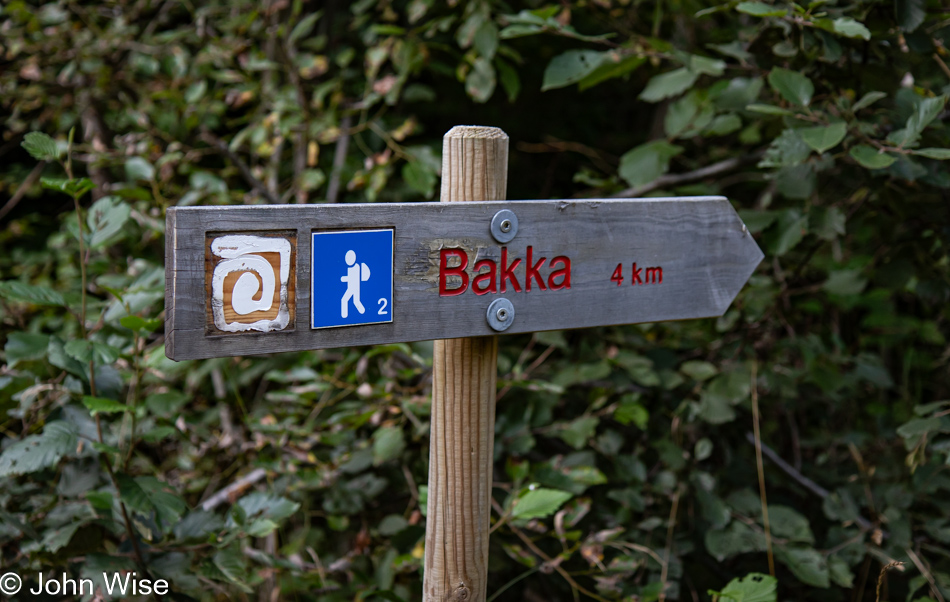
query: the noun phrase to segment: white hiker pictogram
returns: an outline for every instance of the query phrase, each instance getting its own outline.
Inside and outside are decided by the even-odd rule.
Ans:
[[[352,299],[354,305],[361,315],[365,313],[365,309],[360,300],[360,293],[361,281],[368,281],[370,277],[370,270],[366,263],[356,264],[356,253],[352,250],[348,250],[345,256],[345,260],[348,266],[346,276],[341,277],[341,281],[347,283],[347,289],[341,301],[341,318],[348,318],[349,299]]]

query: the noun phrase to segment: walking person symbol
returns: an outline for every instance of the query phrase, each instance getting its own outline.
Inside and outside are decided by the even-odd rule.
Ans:
[[[356,263],[356,253],[352,250],[348,250],[345,255],[345,260],[348,266],[347,271],[347,275],[341,277],[341,282],[347,283],[347,289],[341,301],[341,318],[348,318],[349,300],[352,299],[355,307],[360,314],[365,314],[365,309],[360,300],[360,286],[361,281],[368,281],[370,277],[370,270],[366,263]]]

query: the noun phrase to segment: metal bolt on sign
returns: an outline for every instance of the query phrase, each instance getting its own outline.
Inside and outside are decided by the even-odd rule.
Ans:
[[[516,215],[513,211],[506,209],[502,209],[495,213],[491,222],[491,233],[494,239],[500,243],[507,243],[514,239],[518,231],[518,219]]]
[[[493,301],[489,306],[487,312],[487,320],[492,329],[499,332],[506,330],[513,324],[515,316],[515,312],[513,304],[507,299],[500,298]]]

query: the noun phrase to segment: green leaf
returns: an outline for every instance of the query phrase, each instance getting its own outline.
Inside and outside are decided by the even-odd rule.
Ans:
[[[655,140],[638,146],[624,154],[620,159],[619,174],[631,187],[638,187],[651,182],[668,171],[670,160],[683,151],[683,147],[672,144],[664,140]]]
[[[23,302],[41,305],[64,306],[65,302],[62,295],[58,292],[47,287],[36,286],[13,280],[9,280],[0,282],[0,297],[17,302]]]
[[[907,439],[919,436],[929,432],[942,432],[944,429],[944,422],[941,418],[935,417],[929,417],[925,418],[919,418],[913,419],[898,427],[897,432],[901,437]]]
[[[477,29],[474,36],[473,42],[475,48],[481,56],[488,60],[493,60],[499,43],[499,33],[497,27],[491,19],[485,19]]]
[[[605,55],[599,67],[583,78],[578,84],[579,91],[583,91],[607,80],[624,76],[640,67],[646,60],[646,58],[633,55],[623,57],[618,52],[608,52]]]
[[[604,361],[585,364],[573,364],[565,367],[552,379],[552,383],[560,387],[568,387],[576,384],[598,380],[605,378],[610,374],[610,367],[608,363]]]
[[[702,461],[708,459],[711,455],[714,449],[714,445],[710,439],[704,437],[695,443],[693,454],[697,461]]]
[[[287,41],[289,45],[294,45],[297,41],[310,35],[317,21],[322,16],[322,11],[316,11],[302,18],[294,27],[289,36]]]
[[[864,291],[867,284],[868,280],[861,275],[861,270],[844,269],[830,272],[828,280],[823,284],[822,288],[830,293],[837,295],[857,295]]]
[[[166,391],[168,392],[150,394],[145,400],[145,404],[149,411],[159,416],[170,416],[176,413],[190,400],[189,396],[181,392],[175,391]]]
[[[66,354],[75,359],[82,362],[87,362],[92,361],[98,365],[106,365],[111,364],[117,360],[119,356],[119,351],[108,345],[103,343],[79,339],[75,339],[66,343],[64,347]]]
[[[142,181],[150,182],[155,177],[155,167],[148,161],[141,157],[131,157],[125,161],[125,169],[126,179],[131,182]]]
[[[844,588],[849,589],[853,587],[854,575],[846,561],[839,556],[830,556],[828,560],[830,578],[836,584]]]
[[[769,5],[762,2],[741,2],[734,8],[739,12],[759,17],[781,17],[788,13],[787,9],[782,8]]]
[[[510,104],[516,101],[521,89],[521,82],[520,77],[516,69],[512,67],[509,63],[497,57],[495,63],[498,73],[498,77],[508,97]]]
[[[792,209],[781,212],[776,224],[778,235],[772,242],[770,246],[770,251],[777,256],[782,256],[796,246],[802,239],[807,231],[808,225],[807,216],[803,216],[798,210]]]
[[[557,434],[562,440],[575,449],[582,449],[594,435],[599,422],[599,418],[595,416],[583,416],[563,425],[558,429]]]
[[[840,144],[847,132],[847,126],[843,121],[826,126],[811,127],[798,130],[799,134],[806,144],[818,153],[822,153]]]
[[[406,447],[403,430],[396,426],[390,426],[377,429],[373,435],[373,463],[377,466],[398,457]]]
[[[684,67],[675,70],[654,76],[648,82],[646,87],[637,98],[647,102],[658,102],[664,99],[681,94],[693,86],[698,77],[698,73]]]
[[[850,17],[841,17],[834,20],[833,25],[834,32],[840,35],[851,38],[858,38],[868,41],[871,36],[870,32],[865,25]]]
[[[771,530],[774,535],[797,543],[814,544],[815,538],[807,518],[792,508],[782,505],[769,505],[768,510]]]
[[[895,7],[896,19],[901,29],[906,32],[912,32],[918,28],[923,22],[926,16],[926,0],[896,0]]]
[[[538,488],[527,492],[517,500],[511,514],[513,518],[523,519],[542,518],[550,515],[557,511],[559,507],[572,497],[572,493],[554,489]]]
[[[466,79],[465,88],[470,97],[476,101],[482,103],[487,101],[493,94],[496,83],[496,74],[491,62],[483,57],[479,57],[473,63],[473,65]]]
[[[4,348],[6,362],[11,369],[20,361],[27,361],[41,359],[46,357],[50,336],[44,334],[24,332],[12,332],[7,335],[7,341]]]
[[[277,529],[279,525],[275,522],[267,518],[263,518],[251,522],[245,529],[246,534],[253,537],[263,537],[271,533]]]
[[[590,74],[601,65],[608,53],[589,50],[570,50],[553,58],[545,69],[541,90],[544,91],[564,87],[579,82]]]
[[[896,159],[892,156],[882,152],[868,145],[858,145],[850,149],[849,155],[862,166],[869,169],[880,169],[885,168],[893,164]]]
[[[699,95],[694,91],[671,103],[664,118],[664,128],[668,138],[676,138],[690,127],[700,108],[700,102]]]
[[[763,533],[753,531],[751,527],[739,521],[732,521],[726,530],[707,530],[704,539],[707,552],[721,562],[730,557],[745,553],[765,551],[765,539]]]
[[[723,75],[726,66],[725,62],[721,60],[694,54],[688,54],[683,59],[685,66],[691,71],[695,73],[715,76],[719,76]]]
[[[390,514],[383,518],[377,527],[381,535],[386,536],[391,536],[400,532],[410,525],[408,522],[402,515],[396,514]]]
[[[41,548],[54,553],[66,546],[74,536],[77,530],[86,523],[77,521],[65,525],[56,529],[52,529],[44,533],[41,543]]]
[[[437,180],[438,172],[432,168],[423,161],[414,159],[404,164],[402,168],[402,176],[407,185],[421,194],[429,200],[433,197]]]
[[[282,496],[261,492],[254,492],[242,498],[237,505],[242,511],[245,517],[253,519],[260,518],[268,518],[279,523],[299,510],[301,505]]]
[[[56,142],[53,138],[46,134],[41,132],[29,132],[24,137],[21,146],[28,151],[31,156],[38,160],[45,161],[53,161],[58,159],[60,155],[60,151]]]
[[[88,396],[83,396],[82,400],[83,404],[90,412],[94,416],[101,413],[109,414],[112,413],[120,413],[129,411],[128,406],[110,399]]]
[[[680,371],[697,381],[704,381],[718,374],[719,370],[710,362],[699,360],[691,360],[683,363],[680,367]]]
[[[820,588],[826,588],[830,586],[829,570],[826,558],[814,548],[802,548],[789,546],[784,548],[779,547],[776,551],[776,558],[790,569],[795,576],[803,583]]]
[[[216,553],[212,559],[214,566],[218,568],[225,577],[240,588],[244,592],[250,594],[253,590],[242,580],[248,575],[245,556],[241,551],[239,544],[232,544]]]
[[[90,248],[97,249],[116,241],[121,233],[131,214],[131,207],[117,196],[107,196],[101,198],[92,205],[87,216],[87,223],[91,233]]]
[[[208,535],[217,531],[224,527],[224,521],[215,513],[203,510],[195,510],[186,515],[174,528],[174,533],[176,538],[183,541],[192,540],[202,540],[207,539]]]
[[[44,177],[40,179],[42,187],[49,189],[55,190],[76,198],[80,198],[95,187],[94,183],[88,178],[69,179],[63,178],[50,178]]]
[[[887,97],[886,93],[878,91],[873,91],[865,94],[861,99],[856,102],[852,108],[852,112],[856,112],[871,105],[879,100]]]
[[[704,130],[705,134],[711,136],[718,136],[727,135],[736,131],[742,127],[742,120],[738,115],[732,114],[717,115],[708,126]]]
[[[136,315],[131,315],[120,318],[119,322],[122,326],[131,330],[139,330],[147,332],[153,332],[164,324],[160,318],[152,319],[146,319]]]
[[[925,128],[937,117],[942,110],[948,97],[944,96],[920,99],[916,105],[916,109],[908,119],[904,128],[893,132],[888,136],[888,140],[902,146],[910,146],[916,142]]]
[[[55,466],[64,455],[75,453],[78,441],[77,434],[74,426],[64,421],[54,421],[46,424],[41,434],[27,436],[6,448],[0,455],[0,477],[15,476],[38,471],[47,468]]]
[[[950,159],[950,149],[944,148],[925,148],[912,151],[913,154],[932,159],[942,160],[946,160]]]
[[[768,81],[772,88],[778,92],[788,101],[798,106],[808,106],[814,93],[814,86],[810,79],[798,72],[778,67],[771,70],[768,76]]]
[[[622,425],[634,424],[641,430],[645,430],[648,424],[649,418],[649,412],[640,402],[638,396],[632,395],[625,395],[614,412],[614,419]]]
[[[793,112],[783,108],[772,105],[764,104],[750,104],[745,107],[746,110],[769,115],[790,116],[795,114]]]
[[[164,526],[169,528],[177,523],[188,507],[186,502],[175,494],[168,485],[151,476],[133,477],[122,474],[117,475],[120,497],[127,503],[130,508],[148,518],[154,512],[156,517]]]
[[[750,573],[744,577],[732,579],[720,593],[720,602],[777,602],[777,579],[768,575],[757,573]]]
[[[811,154],[810,148],[802,138],[800,130],[786,129],[772,142],[758,165],[760,167],[786,167],[798,165],[804,162]]]

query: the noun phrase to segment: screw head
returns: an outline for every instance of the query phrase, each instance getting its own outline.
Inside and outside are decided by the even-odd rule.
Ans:
[[[501,209],[496,212],[492,218],[490,225],[490,231],[493,238],[499,243],[505,244],[514,239],[518,232],[519,228],[519,223],[517,215],[511,209]]]
[[[492,301],[487,309],[486,319],[490,327],[497,332],[501,332],[506,330],[511,327],[516,316],[516,312],[514,307],[510,300],[503,298],[499,298]]]

